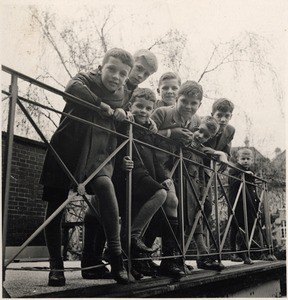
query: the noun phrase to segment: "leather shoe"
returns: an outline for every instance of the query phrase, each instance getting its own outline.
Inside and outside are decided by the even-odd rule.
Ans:
[[[159,274],[170,277],[175,278],[180,278],[186,275],[184,271],[179,267],[176,260],[174,259],[164,259],[163,261],[162,259],[159,269]]]
[[[91,268],[84,270],[86,269],[81,270],[82,277],[85,279],[112,279],[111,274],[108,269],[101,260],[94,260],[93,262],[88,260],[82,259],[81,262],[81,268],[85,268],[89,267],[96,266],[95,268]]]
[[[244,264],[251,265],[255,263],[250,259],[252,258],[246,257],[244,260]]]
[[[132,277],[136,280],[139,280],[143,278],[144,276],[143,274],[136,269],[134,267],[133,261],[130,269],[130,275],[131,279]],[[124,262],[124,265],[128,273],[128,262],[126,262],[128,261]],[[133,279],[132,281],[134,281]]]
[[[111,267],[111,275],[114,280],[118,283],[123,284],[127,284],[129,283],[129,279],[128,274],[124,266],[123,257],[122,259],[122,254],[117,255],[109,253],[109,259]]]
[[[65,286],[65,282],[66,282],[63,269],[64,269],[63,259],[58,259],[56,260],[50,260],[50,270],[48,280],[48,286],[52,286],[56,287],[61,286]]]
[[[65,286],[65,281],[64,272],[62,271],[57,271],[53,270],[49,272],[48,286],[52,286],[56,287],[61,286]]]
[[[223,270],[225,268],[223,264],[215,261],[213,258],[209,257],[204,257],[206,258],[197,259],[196,261],[198,270],[199,269],[212,270],[219,271]]]
[[[149,254],[146,253],[142,253],[138,255],[138,258],[147,258],[147,260],[134,260],[132,264],[136,270],[145,276],[155,277],[157,274],[157,269],[160,267],[154,263],[151,258]]]
[[[236,262],[243,262],[243,260],[240,256],[236,254],[232,254],[231,257],[231,261]]]
[[[134,261],[133,264],[134,269],[138,272],[144,275],[144,276],[148,276],[155,277],[157,273],[157,271],[155,269],[151,268],[148,261]]]
[[[146,246],[142,240],[138,237],[133,237],[135,238],[131,238],[131,250],[132,254],[147,253],[153,253],[158,250],[156,249],[158,248],[154,249],[150,248]]]

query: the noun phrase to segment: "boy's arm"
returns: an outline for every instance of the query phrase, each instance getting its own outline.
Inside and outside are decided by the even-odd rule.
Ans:
[[[222,150],[224,152],[228,155],[228,159],[230,159],[231,155],[231,149],[232,141],[234,137],[235,132],[235,128],[231,126],[228,128],[232,128],[230,129],[231,131],[231,135],[229,137],[229,141],[224,147]]]
[[[66,92],[84,100],[85,101],[93,104],[97,106],[101,105],[101,99],[92,92],[90,88],[93,83],[92,81],[93,79],[88,75],[90,74],[79,73],[69,81],[65,89],[65,93]]]
[[[222,172],[226,170],[228,162],[228,155],[222,151],[215,150],[209,147],[206,147],[202,146],[201,148],[202,152],[208,155],[218,159],[218,160],[221,164],[220,169],[219,167],[219,172]]]
[[[164,133],[166,132],[167,134],[167,130],[163,130],[162,127],[163,124],[165,120],[165,114],[162,109],[157,108],[159,109],[155,109],[155,110],[152,114],[150,119],[154,121],[158,129],[158,133],[162,135],[166,136],[168,135]]]

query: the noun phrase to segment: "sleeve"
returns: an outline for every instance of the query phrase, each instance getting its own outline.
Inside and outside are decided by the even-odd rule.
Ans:
[[[85,101],[95,105],[98,106],[101,104],[101,99],[94,94],[91,90],[91,86],[93,83],[93,79],[89,74],[79,73],[69,81],[66,87],[65,92],[84,100]]]
[[[162,107],[155,109],[156,110],[152,113],[151,118],[156,124],[159,131],[160,129],[161,131],[165,118],[165,114],[163,110],[163,109],[160,108]]]
[[[227,143],[223,149],[223,152],[227,153],[227,154],[230,159],[231,155],[231,146],[232,142],[231,141],[233,140],[235,132],[235,131],[234,127],[233,130],[229,139],[229,143]]]
[[[215,150],[210,147],[203,146],[202,148],[201,146],[201,151],[205,154],[211,156],[214,154]]]
[[[160,183],[161,183],[167,179],[168,179],[168,176],[167,176],[165,171],[163,167],[163,163],[162,165],[157,158],[155,151],[154,149],[153,154],[153,159],[155,168],[156,180]]]

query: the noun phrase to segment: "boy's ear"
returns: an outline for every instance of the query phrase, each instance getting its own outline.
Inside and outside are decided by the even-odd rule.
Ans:
[[[130,112],[131,110],[131,105],[132,107],[131,102],[130,104],[129,102],[127,107]]]

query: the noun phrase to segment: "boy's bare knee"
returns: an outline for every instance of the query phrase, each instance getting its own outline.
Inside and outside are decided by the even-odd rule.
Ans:
[[[165,201],[167,197],[167,193],[165,189],[162,189],[158,190],[155,194],[155,196],[159,199],[161,199],[164,204],[164,200]]]
[[[113,185],[111,179],[107,176],[100,176],[95,179],[96,188],[99,189],[104,188],[108,188]]]
[[[177,194],[172,193],[168,193],[167,196],[165,203],[165,206],[170,209],[177,209],[178,205],[178,199],[176,195]]]

